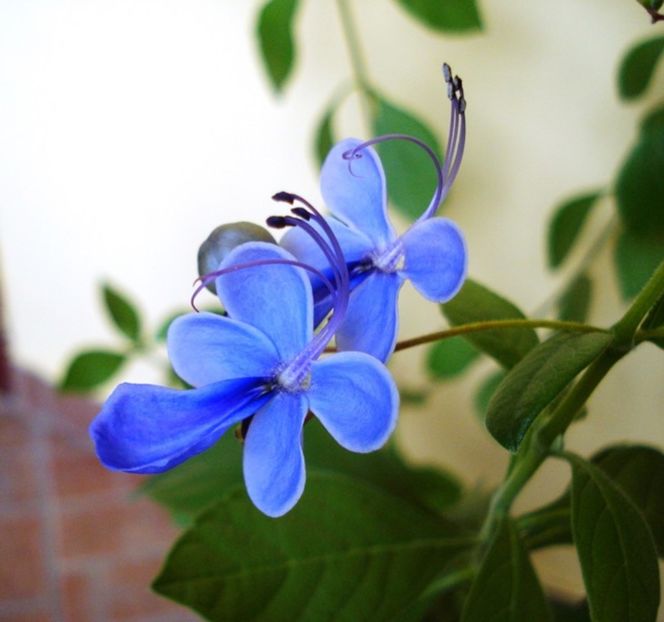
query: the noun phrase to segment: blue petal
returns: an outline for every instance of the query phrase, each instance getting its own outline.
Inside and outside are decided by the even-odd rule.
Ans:
[[[396,426],[399,404],[399,395],[394,381],[385,366],[369,355],[357,352],[343,352],[312,364],[312,382],[308,392],[310,408],[335,440],[346,449],[357,452],[368,452],[380,448],[386,441]]]
[[[271,396],[260,388],[258,379],[244,378],[220,382],[198,389],[184,391],[151,385],[121,384],[112,393],[89,428],[100,462],[110,469],[136,473],[158,473],[169,469],[210,447],[231,426],[259,409]]]
[[[280,239],[280,245],[294,255],[297,259],[314,267],[322,272],[334,284],[332,269],[329,261],[313,238],[300,228],[293,227]],[[350,228],[333,218],[328,218],[327,221],[340,244],[346,262],[350,267],[369,256],[373,248],[373,244],[365,235]],[[314,326],[318,325],[330,311],[332,307],[329,291],[319,278],[310,273],[309,275],[313,289],[314,303]],[[327,239],[324,235],[319,225],[311,220],[310,224]]]
[[[362,149],[360,158],[349,160],[343,159],[343,154],[361,143],[358,139],[347,139],[335,145],[326,158],[321,171],[321,192],[328,207],[335,216],[358,231],[365,234],[380,251],[394,239],[396,235],[387,217],[387,204],[385,179],[383,169],[376,152],[371,148]]]
[[[261,377],[270,377],[280,361],[274,344],[261,332],[248,324],[210,313],[193,313],[177,318],[171,325],[168,332],[168,348],[169,358],[176,373],[191,386],[200,386],[232,378]]]
[[[398,316],[397,303],[399,290],[404,281],[400,274],[374,271],[366,279],[351,295],[348,309],[344,321],[336,333],[336,342],[339,349],[344,350],[365,352],[385,362],[395,347],[398,329]]]
[[[461,287],[466,276],[467,262],[466,246],[462,233],[452,221],[444,218],[433,218],[416,223],[402,236],[405,257],[403,273],[423,296],[435,302],[444,302],[452,298]]]
[[[271,402],[255,415],[251,422],[245,442],[243,462],[245,482],[249,496],[256,507],[268,516],[275,517],[283,515],[293,507],[303,492],[305,480],[305,469],[301,441],[303,424],[308,408],[304,394],[295,394],[283,392],[275,395]]]
[[[313,332],[313,307],[311,286],[305,270],[289,265],[261,265],[239,270],[216,278],[216,288],[223,305],[233,319],[250,324],[269,337],[276,347],[282,360],[288,361],[296,356],[310,340]],[[295,261],[294,257],[276,245],[260,242],[248,242],[231,251],[222,263],[221,268],[258,261],[279,259]]]

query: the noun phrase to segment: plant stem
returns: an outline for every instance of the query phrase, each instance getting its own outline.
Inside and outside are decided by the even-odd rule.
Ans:
[[[637,329],[648,312],[657,302],[664,292],[664,261],[662,261],[654,273],[632,303],[622,318],[612,327],[616,340],[616,346],[630,348],[633,346],[634,339]]]
[[[574,332],[609,332],[608,330],[582,323],[565,321],[538,319],[511,319],[507,320],[493,320],[463,324],[458,326],[398,342],[395,347],[395,352],[420,345],[456,336],[488,330],[522,328],[546,328]]]
[[[633,347],[637,330],[643,319],[664,292],[664,262],[662,262],[651,278],[637,296],[621,319],[613,326],[615,340],[586,370],[580,379],[547,419],[543,419],[539,426],[533,429],[528,442],[524,439],[516,458],[516,464],[494,496],[489,513],[481,532],[481,537],[486,541],[490,536],[497,521],[508,512],[515,498],[549,454],[552,445],[560,435],[564,433],[595,389],[616,362],[622,358]]]
[[[371,90],[370,82],[363,53],[361,49],[360,42],[350,8],[348,4],[348,0],[336,0],[343,32],[351,62],[352,69],[355,85],[360,94],[361,105],[365,123],[370,133],[372,124],[372,117],[369,105],[369,94]]]

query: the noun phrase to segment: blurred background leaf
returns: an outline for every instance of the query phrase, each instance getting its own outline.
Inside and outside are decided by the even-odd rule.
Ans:
[[[286,82],[292,71],[296,57],[296,48],[293,36],[293,24],[299,0],[270,0],[263,5],[258,15],[257,32],[262,61],[274,88],[279,93],[284,87]]]

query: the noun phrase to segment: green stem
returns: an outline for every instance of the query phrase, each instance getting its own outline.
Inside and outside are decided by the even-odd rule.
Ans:
[[[640,343],[649,339],[664,338],[664,328],[660,327],[655,329],[645,330],[639,330],[635,335],[635,343]]]
[[[664,292],[664,261],[662,261],[655,272],[634,300],[620,321],[615,324],[612,328],[616,339],[616,346],[630,349],[633,345],[636,332],[639,326],[648,312],[657,302]]]
[[[372,117],[370,109],[369,95],[371,91],[370,81],[368,77],[367,66],[361,48],[359,38],[348,2],[348,0],[336,0],[343,32],[351,62],[355,85],[360,93],[361,104],[365,122],[368,130],[370,131],[372,126]]]
[[[609,332],[608,330],[582,323],[576,322],[540,319],[510,319],[508,320],[493,320],[463,324],[458,326],[398,342],[395,347],[395,351],[403,350],[420,345],[456,336],[489,330],[521,328],[546,328],[574,332]]]

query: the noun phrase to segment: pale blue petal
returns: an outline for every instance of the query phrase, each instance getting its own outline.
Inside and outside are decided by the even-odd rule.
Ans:
[[[270,402],[253,417],[245,441],[243,464],[245,482],[249,496],[256,507],[268,516],[277,517],[286,513],[295,505],[304,490],[305,470],[302,448],[302,428],[308,409],[307,401],[303,394],[282,392],[276,394]]]
[[[395,347],[398,329],[398,313],[397,304],[399,290],[403,283],[403,278],[397,273],[384,273],[375,270],[351,294],[348,310],[344,320],[336,334],[336,343],[340,350],[365,352],[385,362]]]
[[[250,324],[269,337],[276,347],[282,360],[289,361],[297,355],[310,340],[313,332],[313,302],[310,282],[304,270],[290,265],[261,265],[239,270],[216,278],[216,288],[223,305],[233,319]],[[248,242],[231,251],[222,263],[221,268],[258,261],[279,259],[295,261],[294,256],[276,245],[260,242]]]
[[[384,365],[371,356],[357,352],[342,352],[316,362],[312,366],[312,380],[308,395],[311,410],[340,445],[349,450],[357,452],[368,452],[382,447],[396,426],[399,404],[399,394],[393,379]]]
[[[321,191],[326,204],[334,216],[367,236],[378,250],[385,248],[396,236],[387,216],[387,200],[385,179],[383,169],[377,154],[372,148],[362,149],[360,158],[349,160],[343,159],[343,154],[361,143],[358,139],[346,139],[335,145],[326,158],[321,171]]]
[[[451,221],[444,218],[433,218],[416,223],[402,237],[405,256],[403,274],[410,279],[417,290],[425,297],[435,302],[444,302],[452,298],[460,289],[466,276],[467,262],[466,246],[461,230]]]
[[[225,381],[192,390],[178,390],[153,385],[121,384],[115,389],[91,424],[90,432],[98,456],[102,464],[110,469],[136,473],[158,473],[169,469],[208,448],[231,426],[257,411],[271,397],[260,388],[258,379],[245,378]]]
[[[193,386],[201,386],[226,379],[252,377],[270,377],[280,362],[275,345],[262,332],[250,325],[235,320],[210,313],[193,313],[177,318],[171,325],[168,332],[168,352],[171,363],[178,376]]]

